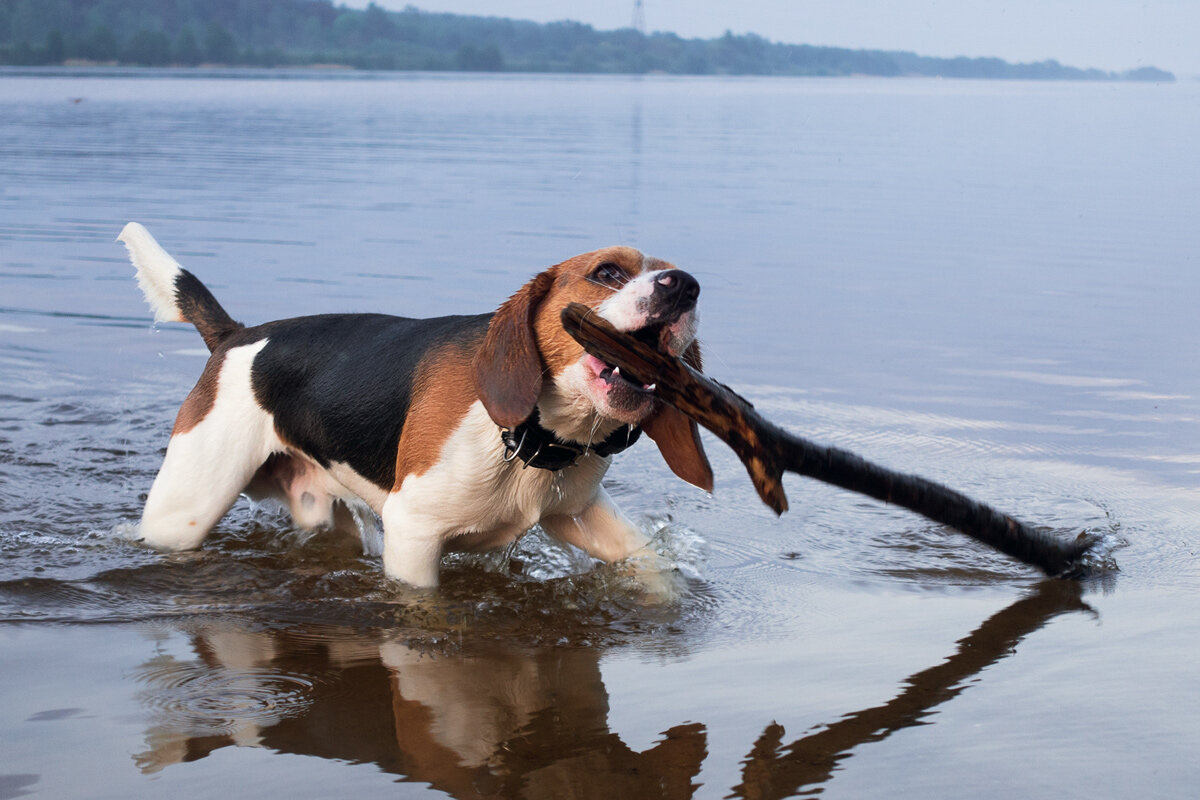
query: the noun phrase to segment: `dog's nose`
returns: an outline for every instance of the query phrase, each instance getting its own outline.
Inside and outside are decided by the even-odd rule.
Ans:
[[[677,269],[665,270],[655,278],[655,290],[664,306],[680,312],[688,311],[695,306],[700,290],[700,286],[697,280],[687,272]]]

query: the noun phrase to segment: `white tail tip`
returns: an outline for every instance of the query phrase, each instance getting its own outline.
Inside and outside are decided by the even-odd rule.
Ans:
[[[176,300],[176,278],[183,269],[158,243],[144,226],[136,222],[129,222],[116,239],[125,244],[131,261],[137,272],[138,283],[157,321],[185,321]]]

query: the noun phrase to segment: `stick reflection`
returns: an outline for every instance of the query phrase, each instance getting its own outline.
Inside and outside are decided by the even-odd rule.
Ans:
[[[888,703],[853,713],[788,745],[782,745],[783,727],[769,724],[744,763],[743,782],[734,789],[734,796],[759,799],[790,797],[805,787],[826,782],[837,767],[859,745],[882,740],[897,731],[920,723],[936,707],[952,699],[967,687],[969,680],[991,665],[1013,654],[1016,644],[1060,614],[1089,609],[1082,600],[1078,582],[1053,580],[1042,583],[1036,592],[988,618],[968,636],[960,640],[956,652],[940,664],[910,676],[904,681],[905,689]]]

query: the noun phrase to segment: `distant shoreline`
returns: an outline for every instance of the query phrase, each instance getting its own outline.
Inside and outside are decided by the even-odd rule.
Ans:
[[[931,77],[967,79],[1175,82],[1174,74],[1149,66],[1118,72],[1072,67],[1053,60],[1015,64],[996,58],[936,58],[908,52],[853,49],[773,42],[755,34],[725,34],[715,39],[685,39],[673,33],[646,33],[630,28],[603,32],[578,22],[539,23],[510,19],[424,12],[412,7],[393,13],[373,4],[362,10],[336,6],[329,0],[242,0],[238,3],[198,3],[187,0],[155,0],[155,13],[145,13],[146,0],[9,0],[0,7],[0,65],[15,67],[109,67],[254,68],[537,74],[854,77]]]
[[[494,79],[536,77],[559,79],[694,79],[705,80],[774,79],[848,81],[880,80],[887,81],[1038,83],[1072,83],[1076,84],[1121,83],[1161,84],[1149,81],[1101,81],[1064,78],[1058,79],[980,78],[913,74],[909,75],[885,76],[858,74],[818,75],[675,74],[660,72],[634,73],[590,73],[515,71],[496,72],[463,70],[388,70],[364,69],[342,64],[304,64],[275,66],[214,64],[145,66],[114,63],[76,63],[71,64],[26,66],[22,65],[0,65],[0,78],[43,77],[111,78],[138,77],[153,79],[248,79],[286,76],[296,80],[325,78],[352,80],[385,79],[390,76],[469,77]],[[1192,80],[1200,83],[1200,75]]]

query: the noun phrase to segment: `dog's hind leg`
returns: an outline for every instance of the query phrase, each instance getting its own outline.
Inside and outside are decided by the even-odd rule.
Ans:
[[[150,491],[139,526],[140,538],[150,546],[167,551],[187,550],[198,546],[216,523],[229,509],[264,460],[258,453],[248,452],[245,441],[233,432],[206,430],[209,426],[201,426],[189,433],[173,435],[163,463]]]
[[[233,349],[212,358],[221,360],[206,369],[206,375],[185,403],[167,449],[166,456],[147,499],[139,528],[140,538],[152,547],[170,551],[185,550],[198,546],[218,520],[228,511],[238,496],[272,452],[281,446],[274,432],[272,417],[256,403],[250,381],[250,366],[265,340]],[[215,387],[204,383],[215,372]]]

